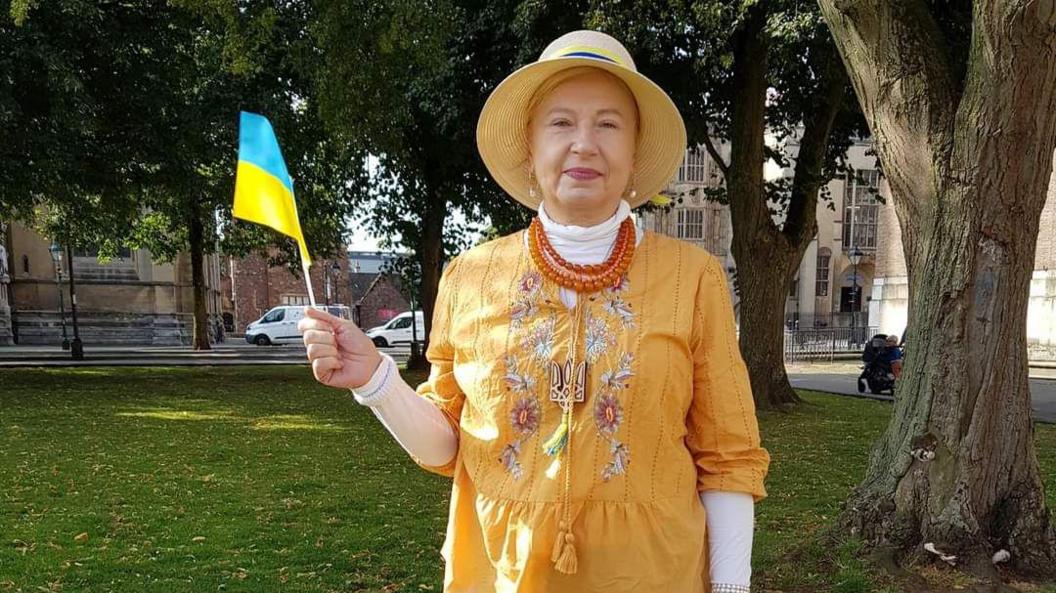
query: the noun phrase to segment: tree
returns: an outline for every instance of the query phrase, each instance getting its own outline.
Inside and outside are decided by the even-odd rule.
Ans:
[[[195,313],[194,348],[209,349],[203,257],[216,249],[218,232],[223,232],[225,251],[240,255],[254,249],[270,256],[270,248],[278,243],[283,249],[273,261],[296,262],[289,252],[291,241],[267,230],[230,223],[238,131],[238,111],[242,109],[265,114],[276,127],[294,181],[300,215],[311,252],[327,256],[340,249],[347,234],[345,219],[351,207],[345,187],[363,173],[361,157],[329,140],[315,114],[312,88],[302,71],[312,52],[306,29],[312,14],[310,6],[292,4],[276,7],[261,2],[241,7],[186,0],[161,12],[179,35],[164,46],[168,67],[152,88],[153,116],[148,124],[155,140],[149,160],[155,164],[145,196],[147,231],[136,234],[142,245],[168,258],[187,248],[190,252]],[[217,228],[214,214],[219,212],[225,228]]]
[[[317,74],[324,118],[345,141],[366,147],[375,158],[371,187],[361,189],[368,198],[362,211],[368,226],[391,247],[400,245],[417,260],[421,271],[420,302],[429,332],[443,261],[467,246],[468,235],[458,229],[449,213],[458,209],[471,226],[489,219],[505,232],[526,225],[528,212],[507,198],[486,172],[476,152],[475,124],[489,92],[518,64],[531,60],[541,49],[536,32],[542,23],[581,23],[581,13],[570,7],[557,11],[553,7],[527,17],[521,3],[460,0],[363,2],[321,1],[320,17],[313,31],[326,59]],[[425,364],[420,358],[410,365]]]
[[[903,239],[909,278],[909,349],[891,422],[872,452],[866,476],[847,503],[842,524],[905,562],[925,556],[924,543],[955,558],[956,567],[989,580],[998,580],[991,557],[1001,549],[1011,552],[1010,567],[1022,577],[1056,576],[1056,533],[1046,504],[1034,449],[1026,352],[1026,312],[1040,216],[1051,175],[1056,131],[1056,62],[1051,58],[1056,38],[1056,9],[1052,2],[1005,1],[909,2],[821,0],[820,4],[865,113],[891,188]]]
[[[312,8],[299,2],[274,9],[263,2],[243,7],[185,0],[179,3],[65,3],[40,6],[20,1],[10,6],[11,17],[0,24],[0,64],[9,75],[0,79],[0,128],[9,141],[0,146],[0,213],[33,222],[46,233],[77,245],[96,244],[105,257],[123,245],[148,248],[158,261],[170,261],[180,252],[190,250],[194,296],[194,346],[209,348],[203,257],[217,246],[216,212],[229,222],[237,144],[238,109],[243,108],[267,113],[282,135],[285,154],[295,178],[305,234],[314,253],[328,254],[342,246],[350,205],[346,188],[362,174],[362,155],[329,139],[314,114],[312,88],[301,73],[315,57],[306,31]],[[280,245],[279,262],[290,261],[291,242],[265,230],[226,224],[224,246],[236,255]]]
[[[104,254],[116,253],[115,229],[126,229],[137,205],[128,198],[127,188],[137,183],[144,171],[144,163],[137,158],[140,138],[133,119],[140,114],[137,87],[145,72],[157,65],[157,56],[135,53],[150,33],[139,27],[147,10],[134,8],[107,14],[106,7],[90,3],[79,3],[33,11],[31,19],[29,2],[7,2],[0,4],[5,17],[0,19],[0,82],[0,180],[0,218],[13,217],[33,225],[47,235],[77,246],[96,243]]]
[[[740,349],[748,368],[757,408],[777,407],[801,401],[789,383],[784,365],[784,309],[789,287],[817,230],[816,211],[819,198],[830,198],[823,190],[828,181],[845,170],[842,160],[852,139],[865,129],[839,59],[816,5],[808,0],[659,2],[641,0],[619,10],[599,1],[589,22],[625,40],[636,55],[638,67],[669,92],[684,116],[691,146],[704,145],[721,170],[725,188],[711,197],[729,204],[733,229],[732,251],[738,266],[735,287],[740,296]],[[768,159],[793,170],[792,178],[766,182],[762,165]],[[730,142],[729,163],[718,151],[715,140]],[[798,139],[798,151],[785,150],[785,142]],[[768,132],[777,139],[774,145],[764,143]]]

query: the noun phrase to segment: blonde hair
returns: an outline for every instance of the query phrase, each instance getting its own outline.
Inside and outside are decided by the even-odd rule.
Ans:
[[[527,105],[527,112],[528,116],[526,120],[525,138],[530,138],[530,131],[533,123],[532,115],[537,107],[552,91],[565,82],[575,77],[599,72],[616,81],[628,94],[631,98],[634,106],[634,116],[636,141],[640,131],[640,113],[636,96],[623,79],[607,70],[590,66],[578,66],[559,71],[545,79],[535,90]]]

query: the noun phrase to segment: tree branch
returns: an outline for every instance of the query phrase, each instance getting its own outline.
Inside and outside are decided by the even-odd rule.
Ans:
[[[796,161],[789,205],[783,232],[793,246],[811,240],[815,229],[818,190],[826,180],[822,178],[827,150],[833,125],[843,106],[844,97],[849,83],[844,68],[837,55],[831,55],[825,66],[823,81],[818,93],[816,107],[804,121],[804,128]]]
[[[719,168],[723,175],[723,179],[725,180],[727,176],[729,165],[724,162],[713,143],[709,133],[704,135],[704,143],[708,153]]]
[[[832,33],[873,135],[877,140],[885,170],[899,171],[899,178],[891,178],[892,183],[911,207],[913,200],[935,195],[939,172],[934,165],[948,161],[952,144],[955,114],[960,98],[960,86],[954,77],[944,36],[923,0],[892,2],[881,0],[819,0],[823,15]]]

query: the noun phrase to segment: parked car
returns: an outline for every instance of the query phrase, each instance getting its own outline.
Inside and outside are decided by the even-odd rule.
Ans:
[[[249,324],[245,331],[246,342],[262,346],[287,343],[301,343],[301,334],[297,327],[298,323],[304,316],[304,306],[293,306],[285,305],[272,308],[259,319]],[[351,309],[344,305],[316,305],[321,308],[336,316],[346,319],[351,319]]]
[[[411,312],[404,312],[394,317],[385,324],[370,329],[365,332],[374,342],[377,347],[388,347],[403,344],[410,344],[414,336],[411,325]],[[426,339],[423,312],[418,310],[415,314],[417,328],[416,333],[417,342],[422,343]]]

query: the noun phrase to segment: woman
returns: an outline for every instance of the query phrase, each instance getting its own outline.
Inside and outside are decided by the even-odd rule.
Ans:
[[[754,503],[763,498],[769,456],[761,446],[746,370],[737,347],[730,296],[721,264],[703,250],[660,235],[636,233],[629,211],[664,188],[683,159],[686,137],[681,116],[665,92],[636,71],[628,52],[613,37],[579,30],[555,40],[537,61],[508,76],[491,94],[478,121],[478,149],[491,174],[511,197],[539,213],[528,229],[472,249],[451,261],[442,276],[427,356],[432,364],[431,377],[414,391],[400,379],[395,363],[352,324],[311,309],[301,325],[315,377],[324,384],[352,390],[357,401],[369,407],[419,465],[454,479],[444,555],[446,562],[445,591],[649,592],[684,593],[748,591]]]

